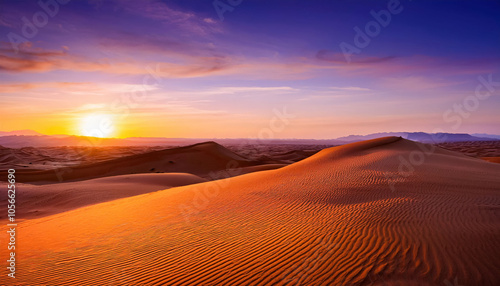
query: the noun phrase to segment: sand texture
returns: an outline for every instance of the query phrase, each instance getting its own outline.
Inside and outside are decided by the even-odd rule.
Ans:
[[[206,182],[207,180],[191,174],[181,173],[165,173],[159,174],[156,173],[152,174],[138,174],[114,176],[75,182],[42,185],[16,184],[16,217],[18,220],[36,218],[66,211],[84,206],[126,197],[147,193],[174,187]],[[7,219],[7,191],[0,196],[0,220]],[[3,189],[7,189],[6,183],[1,181],[0,185]]]
[[[84,180],[109,176],[142,173],[188,173],[207,178],[212,179],[212,173],[230,168],[238,168],[250,166],[260,165],[262,162],[255,162],[247,159],[233,152],[214,142],[206,142],[188,146],[155,151],[112,159],[99,162],[41,171],[21,170],[17,171],[17,177],[19,181],[27,183],[35,183],[40,184]],[[6,171],[2,171],[0,175],[6,177]]]
[[[299,162],[278,169],[255,172],[239,176],[109,201],[22,222],[18,225],[18,285],[449,285],[500,285],[500,165],[396,137],[387,137],[327,149]],[[212,169],[214,162],[207,160],[199,163],[190,174],[200,174]],[[0,247],[0,257],[7,257],[6,248]],[[6,232],[3,226],[1,232],[2,241],[6,241]],[[8,278],[3,274],[0,284],[5,284]],[[411,165],[401,165],[402,159]],[[229,154],[230,159],[242,160]],[[127,168],[140,168],[132,164]]]

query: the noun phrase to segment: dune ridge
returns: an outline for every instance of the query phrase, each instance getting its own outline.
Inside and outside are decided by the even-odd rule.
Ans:
[[[34,171],[28,171],[18,170],[17,176],[21,182],[28,183],[51,183],[84,180],[103,177],[139,173],[156,173],[160,172],[177,173],[191,173],[198,176],[206,178],[210,178],[210,173],[230,168],[254,166],[262,163],[246,159],[237,154],[214,142],[205,142],[187,146],[174,148],[127,156],[119,158],[98,162],[85,164],[52,170]],[[0,175],[6,175],[5,170]]]
[[[309,158],[286,167],[111,201],[25,222],[19,225],[19,258],[23,263],[19,270],[17,281],[20,285],[254,285],[443,285],[447,281],[458,281],[460,285],[499,285],[500,253],[500,166],[438,148],[428,153],[429,146],[396,137],[388,137],[323,150]],[[400,158],[410,158],[411,154],[421,154],[424,159],[403,177],[400,173]],[[398,180],[393,191],[388,186],[388,176]]]

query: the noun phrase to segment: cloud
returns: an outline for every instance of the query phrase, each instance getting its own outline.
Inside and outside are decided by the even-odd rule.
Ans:
[[[432,89],[438,89],[451,86],[456,85],[463,83],[463,82],[452,81],[448,81],[435,79],[419,76],[408,76],[406,77],[395,77],[387,78],[383,79],[381,85],[387,89],[391,89],[407,91],[416,91]]]
[[[253,78],[276,79],[298,79],[312,76],[309,72],[318,68],[326,68],[316,65],[310,64],[298,59],[292,59],[290,63],[285,63],[263,59],[255,60],[241,57],[221,56],[187,56],[176,59],[181,63],[169,62],[162,60],[155,62],[137,59],[103,58],[99,59],[70,54],[66,49],[56,50],[45,50],[29,46],[16,54],[13,49],[3,48],[0,52],[0,71],[18,73],[24,72],[37,73],[58,70],[66,70],[86,72],[98,72],[114,74],[144,75],[149,73],[149,69],[154,71],[155,76],[169,78],[185,78],[224,75],[245,75]]]
[[[365,64],[372,64],[386,62],[395,59],[395,56],[377,57],[370,57],[358,58],[357,60],[347,63],[345,58],[343,54],[327,50],[321,50],[316,53],[316,59],[327,62],[341,65],[348,64],[356,65]]]
[[[219,72],[227,68],[227,64],[223,58],[211,57],[202,57],[194,58],[188,63],[153,62],[139,61],[135,62],[104,59],[89,59],[81,56],[71,55],[63,51],[23,50],[16,54],[14,50],[5,48],[0,51],[0,70],[7,72],[46,72],[56,70],[65,70],[89,72],[100,72],[116,74],[126,74],[139,75],[148,73],[147,67],[156,67],[157,76],[172,78],[194,77],[203,76]]]
[[[148,96],[152,97],[159,88],[158,86],[137,84],[113,83],[97,83],[75,82],[39,82],[35,83],[12,83],[0,84],[0,95],[3,101],[18,105],[25,107],[29,105],[38,106],[40,102],[53,101],[57,102],[56,106],[67,105],[82,104],[82,108],[78,111],[101,108],[97,105],[106,102],[109,106],[115,99],[129,100],[130,97],[140,91],[141,93],[146,92]],[[55,107],[51,104],[50,108]]]
[[[95,112],[96,111],[105,109],[107,106],[106,104],[102,103],[97,104],[89,103],[90,104],[85,104],[75,109],[75,112],[86,112],[91,111]]]
[[[202,20],[206,23],[213,24],[217,22],[213,19],[211,18],[205,18]]]
[[[421,55],[417,55],[402,57],[390,56],[378,57],[361,55],[349,63],[345,61],[343,54],[327,50],[321,50],[316,53],[314,58],[321,64],[328,66],[340,74],[350,76],[365,76],[380,77],[393,76],[440,75],[445,76],[478,74],[492,72],[496,70],[500,62],[499,58],[458,59],[454,58],[425,56]]]
[[[34,83],[10,83],[0,84],[0,94],[4,93],[9,93],[24,92],[28,90],[32,90],[44,88],[55,88],[53,89],[63,88],[67,89],[90,84],[85,82],[38,82]]]
[[[57,51],[51,51],[33,47],[32,43],[28,42],[23,44],[21,49],[18,51],[14,50],[8,43],[2,42],[0,45],[0,71],[19,72],[28,71],[26,72],[45,71],[52,70],[56,64],[56,59],[61,62],[68,55],[65,49]]]
[[[352,77],[365,76],[375,78],[400,77],[428,77],[437,76],[444,77],[457,74],[457,67],[460,63],[429,57],[417,56],[402,58],[391,57],[379,58],[367,58],[351,64],[332,58],[327,60],[315,58],[294,57],[282,58],[256,58],[218,53],[206,46],[199,49],[192,45],[177,44],[173,43],[169,51],[162,51],[160,42],[141,43],[136,46],[120,45],[118,40],[107,42],[111,51],[117,46],[117,54],[101,54],[101,58],[94,54],[87,56],[72,54],[67,47],[56,50],[44,50],[27,43],[25,48],[16,54],[10,47],[0,46],[0,71],[12,73],[40,73],[58,70],[131,75],[147,75],[153,69],[155,77],[168,78],[187,78],[219,76],[245,77],[249,79],[284,80],[299,80],[331,75],[335,76]],[[467,69],[460,69],[459,74],[476,73],[485,69],[484,62],[473,61],[468,63]],[[140,55],[149,55],[146,59],[139,56],[134,57],[134,50],[139,51]],[[150,58],[159,58],[155,62]],[[125,42],[132,41],[129,37]],[[124,51],[126,56],[119,54]]]
[[[31,43],[24,43],[20,49],[20,53],[13,51],[10,43],[0,44],[0,72],[46,72],[56,70],[67,70],[89,72],[101,72],[117,74],[146,74],[145,68],[151,64],[160,63],[163,67],[165,77],[197,77],[216,72],[223,68],[223,56],[216,52],[211,35],[221,31],[221,23],[205,16],[201,16],[191,11],[185,11],[157,0],[136,1],[132,0],[121,0],[105,1],[93,0],[89,3],[95,8],[81,6],[82,11],[65,9],[58,19],[68,28],[63,33],[56,26],[56,22],[50,23],[43,31],[58,41],[53,43],[72,47],[82,42],[71,38],[77,34],[86,42],[75,49],[80,51],[79,55],[71,53],[66,49],[43,51],[39,48],[35,49]],[[25,7],[12,4],[9,8],[12,13],[21,13]],[[36,44],[44,45],[49,44],[40,37]],[[92,22],[85,16],[88,12],[93,13]]]
[[[230,94],[241,93],[253,93],[255,92],[264,94],[266,92],[287,92],[285,93],[297,91],[299,90],[289,87],[285,86],[275,87],[253,87],[241,86],[239,87],[222,87],[215,90],[211,91],[213,93],[217,93],[221,94],[226,93]]]
[[[352,87],[330,87],[328,88],[334,90],[347,91],[371,91],[371,89],[360,87],[354,87],[350,86]]]
[[[192,12],[183,11],[179,9],[175,9],[168,5],[160,1],[156,0],[137,1],[133,0],[114,0],[116,5],[127,13],[159,21],[165,24],[174,25],[183,30],[200,35],[207,35],[215,32],[219,32],[220,28],[218,23],[212,19],[198,16],[196,13]]]
[[[139,55],[149,55],[154,54],[155,56],[186,60],[202,56],[215,56],[218,54],[209,43],[186,41],[176,38],[169,38],[162,35],[157,35],[153,36],[145,34],[143,35],[138,35],[130,33],[115,33],[114,37],[105,37],[99,39],[99,48],[96,52],[113,57],[117,55],[121,55],[135,57]]]
[[[169,103],[142,104],[139,108],[135,108],[130,111],[135,115],[150,116],[158,116],[160,117],[165,116],[169,118],[173,117],[184,116],[194,116],[201,117],[209,115],[215,116],[219,115],[232,114],[224,110],[218,109],[213,110],[209,109],[203,109],[193,106],[191,102],[167,102]]]
[[[2,26],[11,28],[14,26],[10,24],[5,21],[4,19],[0,18],[0,26]]]
[[[302,101],[319,100],[321,101],[335,99],[337,104],[341,104],[340,103],[339,99],[350,99],[357,100],[356,98],[364,97],[373,95],[375,92],[374,90],[367,88],[350,86],[348,87],[338,87],[334,86],[332,87],[328,87],[322,90],[316,90],[308,92],[305,97],[298,98],[298,101]],[[362,99],[366,101],[366,98]]]

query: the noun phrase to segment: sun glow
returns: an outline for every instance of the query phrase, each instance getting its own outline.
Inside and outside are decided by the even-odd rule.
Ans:
[[[114,134],[115,130],[113,119],[113,116],[106,114],[90,114],[81,118],[79,122],[79,134],[83,136],[97,137],[102,138],[110,137]]]

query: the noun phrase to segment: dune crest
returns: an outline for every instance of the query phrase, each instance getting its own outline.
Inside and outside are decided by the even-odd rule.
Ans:
[[[25,183],[55,183],[73,181],[85,180],[107,176],[111,176],[142,173],[189,173],[206,178],[210,178],[211,173],[230,168],[255,166],[262,164],[244,158],[237,154],[214,142],[205,142],[187,146],[155,151],[108,160],[100,162],[79,165],[66,168],[61,168],[53,170],[35,171],[27,171],[19,170],[17,173],[18,180]],[[0,172],[2,176],[7,172]]]
[[[500,227],[500,166],[438,148],[430,150],[430,146],[395,137],[389,137],[327,149],[309,158],[286,167],[152,193],[99,204],[39,219],[23,222],[19,227],[19,239],[19,259],[24,262],[17,281],[22,285],[50,284],[113,285],[411,285],[445,285],[444,281],[458,281],[460,285],[499,285]],[[401,168],[401,158],[413,163],[413,170]],[[388,188],[392,180],[396,180],[395,189]]]

